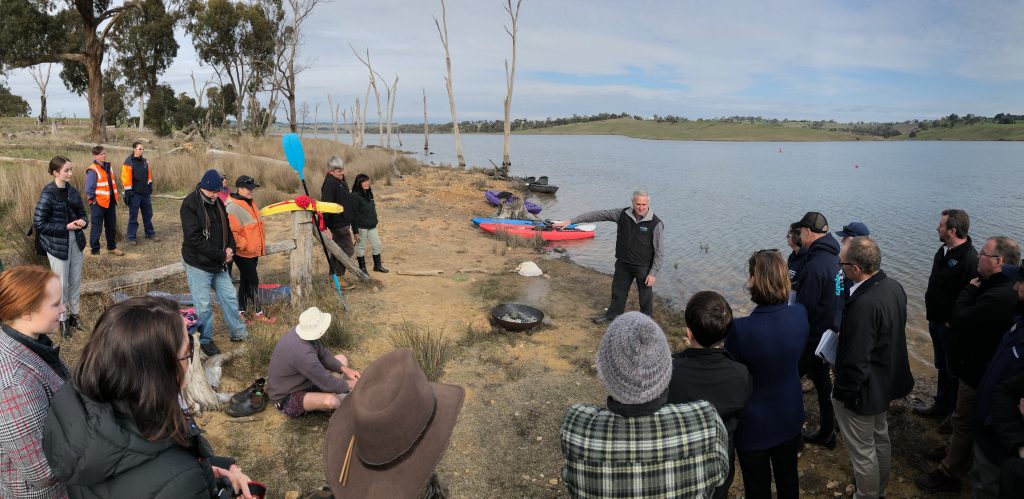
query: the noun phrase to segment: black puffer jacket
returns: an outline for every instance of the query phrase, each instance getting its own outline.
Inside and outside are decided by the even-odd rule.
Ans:
[[[327,174],[321,188],[321,200],[325,202],[330,202],[342,205],[344,211],[340,214],[325,214],[325,223],[328,228],[336,229],[345,227],[351,225],[354,215],[353,209],[354,205],[352,196],[346,183],[329,174]]]
[[[839,262],[840,244],[828,234],[814,241],[809,247],[800,252],[807,253],[803,268],[798,274],[796,301],[802,304],[807,310],[810,327],[810,334],[808,340],[812,345],[816,345],[827,328],[839,333],[843,302],[844,277]]]
[[[215,196],[212,202],[204,202],[204,197],[197,186],[182,202],[180,213],[183,235],[181,254],[184,262],[188,265],[213,274],[225,270],[226,247],[236,251],[236,244],[228,220],[224,204]]]
[[[34,211],[33,228],[37,232],[41,246],[47,253],[61,260],[68,260],[69,242],[67,224],[74,220],[80,219],[88,221],[85,211],[83,201],[78,191],[67,183],[68,199],[66,203],[54,182],[50,182],[43,189]],[[75,237],[80,251],[84,250],[86,242],[83,230],[75,230]]]
[[[371,188],[364,191],[354,190],[351,196],[353,200],[355,214],[352,223],[353,230],[364,229],[372,229],[377,227],[378,221],[373,192]]]
[[[128,412],[118,409],[118,405],[94,401],[80,394],[72,383],[66,383],[51,401],[43,434],[43,450],[55,477],[65,483],[71,498],[125,498],[208,499],[215,496],[215,483],[210,461],[212,454],[209,444],[196,427],[192,432],[192,448],[185,448],[171,439],[149,441],[142,436]]]

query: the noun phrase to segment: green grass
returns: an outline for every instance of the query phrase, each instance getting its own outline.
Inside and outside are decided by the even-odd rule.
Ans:
[[[970,140],[975,141],[1024,140],[1024,123],[1010,124],[981,123],[972,125],[959,125],[949,128],[933,128],[926,130],[918,131],[916,138],[906,138],[906,140]]]
[[[527,134],[564,135],[621,135],[636,138],[662,140],[741,141],[826,141],[885,140],[880,137],[854,134],[847,131],[816,130],[808,127],[809,123],[794,121],[776,124],[764,123],[739,123],[708,121],[693,121],[673,123],[621,118],[596,122],[578,123],[540,129],[517,132]],[[936,128],[917,132],[917,138],[910,138],[905,134],[889,140],[1024,140],[1024,124],[998,125],[991,123],[981,123],[973,125],[960,125],[950,128]]]
[[[622,118],[596,122],[578,123],[521,132],[521,133],[542,134],[622,135],[637,138],[663,140],[751,141],[848,141],[857,140],[857,136],[847,132],[833,132],[808,128],[804,122],[792,122],[775,124],[761,123],[756,124],[716,122],[708,121],[698,122],[694,121],[674,123],[635,120],[628,118]],[[868,136],[860,140],[872,140]]]

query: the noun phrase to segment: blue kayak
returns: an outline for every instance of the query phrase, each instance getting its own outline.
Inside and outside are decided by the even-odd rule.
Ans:
[[[514,219],[492,218],[477,217],[471,219],[474,225],[478,226],[482,223],[497,224],[514,225],[535,226],[544,225],[544,222],[540,221]],[[571,229],[575,228],[575,224],[571,224],[566,227]]]

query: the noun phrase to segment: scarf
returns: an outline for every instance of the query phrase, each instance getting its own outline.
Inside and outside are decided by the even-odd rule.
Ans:
[[[59,357],[59,347],[54,347],[52,342],[47,335],[41,334],[37,341],[31,338],[6,325],[2,325],[2,329],[8,336],[23,345],[43,360],[62,380],[66,381],[69,376],[68,370]]]

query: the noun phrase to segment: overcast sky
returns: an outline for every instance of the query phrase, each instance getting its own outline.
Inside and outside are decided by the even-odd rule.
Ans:
[[[1024,113],[1024,2],[1017,0],[931,1],[686,1],[523,0],[519,24],[517,71],[512,110],[513,118],[538,118],[616,112],[704,117],[755,115],[774,118],[891,121],[971,113],[990,116],[999,112]],[[440,2],[425,0],[334,1],[320,6],[307,26],[301,57],[312,66],[299,76],[298,101],[321,102],[319,120],[327,121],[327,94],[347,108],[366,92],[366,72],[347,45],[370,51],[374,68],[390,80],[399,75],[396,121],[422,122],[422,90],[426,90],[431,122],[450,121],[444,81],[444,56],[432,15],[440,16]],[[512,47],[503,26],[510,21],[500,0],[448,0],[447,9],[458,119],[503,119],[504,62]],[[179,91],[191,91],[190,70],[205,79],[213,73],[199,63],[188,37],[180,33],[178,60],[161,78]],[[50,114],[88,116],[87,101],[66,91],[55,72],[49,99]],[[38,111],[38,91],[25,70],[9,74],[9,85]]]

